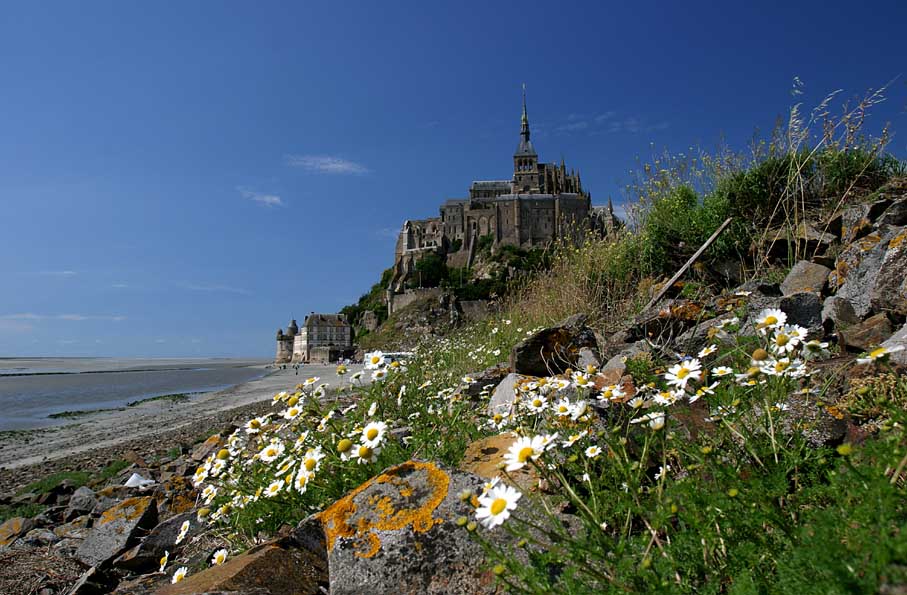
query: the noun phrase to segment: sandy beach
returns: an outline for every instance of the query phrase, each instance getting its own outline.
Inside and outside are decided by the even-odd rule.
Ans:
[[[274,370],[264,377],[220,391],[201,394],[186,402],[152,401],[121,410],[103,411],[81,417],[75,422],[56,427],[0,433],[0,492],[16,488],[44,475],[58,471],[102,466],[108,461],[119,459],[129,450],[145,458],[210,434],[229,424],[238,422],[271,408],[271,399],[275,393],[290,389],[310,376],[318,376],[334,388],[341,386],[341,380],[336,374],[334,365],[306,365],[297,376],[292,368]]]

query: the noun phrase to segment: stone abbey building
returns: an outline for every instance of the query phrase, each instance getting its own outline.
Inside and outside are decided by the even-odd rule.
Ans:
[[[599,227],[604,229],[613,225],[613,211],[610,204],[606,207],[591,207],[591,195],[582,187],[579,171],[568,170],[562,159],[560,164],[540,162],[531,140],[524,90],[519,144],[513,156],[513,175],[509,180],[472,181],[467,198],[446,200],[440,207],[440,216],[427,219],[406,221],[399,234],[395,250],[394,272],[386,292],[390,313],[411,301],[412,292],[404,291],[415,270],[415,265],[426,253],[433,252],[445,255],[448,266],[467,266],[472,264],[477,245],[482,238],[489,238],[492,251],[503,245],[527,248],[543,245],[560,238],[581,236],[587,230]]]
[[[277,349],[275,360],[276,364],[293,363],[328,363],[351,355],[353,344],[353,329],[343,314],[319,314],[314,312],[307,315],[301,328],[297,326],[296,319],[292,320],[285,332],[279,328],[277,332]]]

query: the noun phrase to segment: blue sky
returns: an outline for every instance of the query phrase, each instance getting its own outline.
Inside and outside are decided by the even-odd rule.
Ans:
[[[519,130],[520,84],[526,82],[533,139],[542,159],[578,167],[595,203],[616,199],[638,157],[726,142],[742,148],[757,128],[767,132],[791,104],[790,83],[796,75],[806,83],[805,105],[812,105],[835,88],[852,97],[901,75],[868,123],[873,130],[890,121],[895,137],[890,149],[902,159],[907,153],[904,25],[907,21],[907,2],[757,2],[746,3],[412,2],[63,2],[5,2],[0,25],[0,356],[37,355],[180,356],[271,356],[276,328],[311,311],[335,311],[366,291],[393,259],[393,236],[404,219],[434,216],[442,199],[463,196],[471,179],[509,178]]]

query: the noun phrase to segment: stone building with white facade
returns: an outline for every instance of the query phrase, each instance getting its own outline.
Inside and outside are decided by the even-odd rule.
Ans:
[[[328,363],[350,355],[353,349],[353,329],[343,314],[322,314],[313,312],[306,317],[301,327],[297,326],[296,319],[292,320],[285,333],[281,328],[277,333],[277,348],[275,363]]]

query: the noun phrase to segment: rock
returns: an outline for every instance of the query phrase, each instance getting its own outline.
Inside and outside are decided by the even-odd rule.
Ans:
[[[30,519],[19,517],[13,517],[0,524],[0,548],[5,547],[10,545],[20,537],[24,535],[34,527],[34,522]]]
[[[785,296],[801,292],[813,292],[821,294],[827,286],[828,278],[831,272],[829,268],[809,261],[801,260],[795,264],[784,280],[781,284],[781,291]]]
[[[517,438],[513,433],[506,433],[477,440],[467,446],[462,460],[458,469],[486,479],[491,479],[502,475],[501,465],[504,456]],[[509,483],[514,483],[526,490],[537,486],[539,477],[530,466],[510,473],[509,478],[515,480],[511,482],[506,478],[502,478]]]
[[[510,373],[496,386],[487,407],[487,412],[490,417],[496,414],[507,415],[511,413],[512,408],[515,397],[515,390],[517,385],[523,378],[520,374]]]
[[[880,345],[892,335],[892,328],[889,320],[886,314],[879,313],[856,325],[851,326],[841,330],[840,335],[846,347],[850,348],[854,348],[859,351],[869,351]]]
[[[512,350],[510,356],[510,367],[515,373],[538,376],[546,376],[561,373],[570,368],[576,369],[578,365],[579,352],[584,346],[596,352],[599,348],[593,332],[585,323],[586,319],[585,315],[578,314],[567,319],[554,326],[541,330],[517,344]]]
[[[723,344],[733,344],[733,339],[728,333],[717,328],[726,321],[734,318],[734,313],[728,313],[716,318],[712,318],[704,321],[687,330],[676,338],[674,343],[678,351],[689,354],[694,354],[709,343],[715,342],[719,342]]]
[[[67,595],[102,595],[110,592],[110,587],[114,584],[111,579],[95,567],[91,567],[85,572],[71,588]]]
[[[205,525],[197,520],[195,513],[183,513],[170,518],[157,525],[149,533],[139,544],[129,549],[113,561],[113,566],[136,572],[148,572],[158,567],[160,558],[169,550],[172,556],[195,537],[204,531]],[[181,544],[174,544],[184,521],[190,521],[189,529]]]
[[[801,292],[783,297],[780,301],[778,306],[780,310],[787,314],[787,324],[797,324],[807,329],[814,330],[821,326],[822,318],[822,302],[820,298],[816,293],[808,292]]]
[[[907,228],[901,228],[900,232],[893,236],[889,241],[874,284],[871,288],[869,298],[872,309],[876,311],[894,313],[901,315],[907,315]]]
[[[55,544],[60,541],[60,538],[51,530],[44,528],[37,528],[30,531],[21,538],[23,542],[29,545],[42,547]]]
[[[850,300],[858,317],[865,318],[872,312],[870,298],[872,289],[876,283],[890,240],[898,235],[902,229],[885,226],[845,247],[836,260],[835,270],[829,277],[830,288],[837,289],[836,295]]]
[[[486,564],[483,547],[454,522],[459,516],[471,516],[471,507],[457,496],[464,490],[478,491],[485,480],[466,472],[444,469],[432,463],[410,461],[388,469],[354,490],[321,512],[303,521],[295,533],[297,541],[317,544],[323,535],[329,569],[331,595],[349,595],[365,593],[413,593],[477,594],[499,592],[494,578]],[[483,531],[483,537],[493,542],[506,536],[505,532]]]
[[[227,560],[223,565],[211,567],[199,573],[189,575],[179,583],[166,585],[155,591],[156,595],[196,595],[229,592],[236,592],[245,595],[259,594],[270,595],[313,595],[323,593],[320,587],[328,582],[326,562],[323,558],[301,547],[292,539],[284,539],[256,546],[243,554]]]
[[[626,371],[626,363],[627,356],[620,354],[618,354],[608,360],[605,365],[600,371],[603,374],[612,375],[619,379]]]
[[[490,393],[511,371],[509,366],[503,362],[477,373],[468,375],[475,381],[468,384],[464,383],[457,391],[461,394],[473,398],[477,398],[481,395]]]
[[[902,226],[907,225],[907,198],[902,198],[891,204],[877,220],[877,225],[883,225]]]
[[[127,499],[104,512],[97,521],[91,532],[77,550],[76,555],[79,560],[90,566],[98,565],[115,557],[127,547],[137,536],[138,530],[154,528],[157,521],[157,508],[153,497],[147,496]]]
[[[841,443],[847,434],[847,424],[842,415],[838,414],[833,415],[828,408],[815,402],[812,398],[802,393],[794,393],[786,399],[785,404],[789,408],[785,415],[779,418],[778,422],[783,432],[789,435],[799,431],[812,447],[833,446]]]
[[[770,257],[782,259],[786,259],[789,254],[822,254],[827,251],[829,247],[837,241],[837,236],[819,230],[807,222],[801,222],[795,229],[779,228],[766,232],[763,248]]]
[[[61,538],[75,538],[84,539],[87,535],[89,531],[89,525],[92,518],[86,514],[76,518],[69,522],[53,528],[54,533]]]
[[[67,508],[64,514],[64,520],[69,521],[84,514],[88,513],[97,505],[97,499],[93,490],[85,486],[81,486],[72,495],[69,500]]]
[[[838,296],[830,296],[824,300],[821,316],[822,324],[827,334],[834,330],[840,330],[859,323],[860,319],[856,314],[852,305],[848,299]]]
[[[205,441],[194,446],[191,452],[191,458],[193,461],[200,462],[204,460],[218,449],[220,449],[224,442],[220,435],[215,434],[206,439]]]
[[[581,370],[592,368],[597,369],[601,366],[601,362],[597,353],[588,347],[583,347],[579,350],[579,354],[577,362],[577,368]]]
[[[639,314],[627,330],[629,340],[634,341],[649,339],[661,344],[668,342],[688,328],[696,324],[706,317],[702,304],[687,299],[673,299],[660,302]]]
[[[890,355],[890,362],[902,366],[907,367],[907,323],[896,332],[881,345],[887,348],[903,347],[904,349]]]

